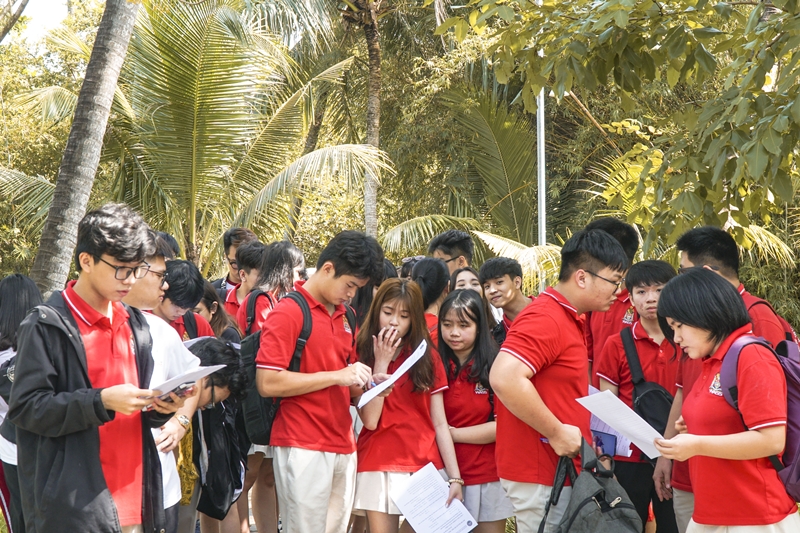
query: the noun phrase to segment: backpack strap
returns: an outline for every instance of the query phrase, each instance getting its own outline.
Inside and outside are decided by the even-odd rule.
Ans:
[[[295,350],[292,357],[288,370],[299,373],[301,356],[304,349],[310,336],[312,327],[312,319],[310,309],[306,300],[303,296],[296,291],[287,294],[285,297],[291,299],[300,307],[303,317],[303,324],[295,346]]]
[[[624,349],[630,370],[634,386],[645,381],[638,354],[635,344],[631,327],[626,327],[620,333],[622,340]]]
[[[257,289],[253,289],[249,294],[247,298],[246,309],[246,327],[244,333],[245,337],[251,334],[252,327],[255,322],[256,305],[258,297],[264,295],[267,297],[270,304],[270,308],[274,308],[274,302],[269,293]]]
[[[354,309],[349,305],[345,303],[345,316],[350,328],[353,339],[353,346],[355,343],[356,336],[357,320],[356,315]]]
[[[538,533],[544,533],[548,514],[552,505],[557,505],[568,476],[573,487],[578,476],[574,464],[570,457],[561,456],[557,464],[555,476],[550,496],[547,500],[543,517],[538,529]]]
[[[184,328],[190,340],[198,337],[198,333],[197,322],[192,309],[183,315],[184,324]]]
[[[490,388],[489,387],[488,394],[488,400],[491,408],[489,416],[487,422],[491,422],[495,420],[494,394],[492,389]]]

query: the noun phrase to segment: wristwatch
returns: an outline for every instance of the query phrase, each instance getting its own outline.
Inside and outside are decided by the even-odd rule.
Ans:
[[[191,424],[191,420],[185,415],[181,414],[175,416],[178,422],[182,425],[185,430],[188,430]]]

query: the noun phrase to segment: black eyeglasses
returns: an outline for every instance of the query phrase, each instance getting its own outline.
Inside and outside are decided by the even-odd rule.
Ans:
[[[133,273],[134,279],[141,279],[145,277],[150,268],[150,264],[144,263],[135,267],[118,266],[108,262],[98,256],[97,259],[115,269],[115,279],[120,280],[127,280]]]
[[[237,270],[238,270],[238,263],[236,259],[230,260],[232,259],[226,258],[227,263],[233,268]]]
[[[215,394],[214,389],[215,387],[212,383],[211,388],[211,401],[202,408],[205,410],[213,409],[215,406]]]
[[[447,263],[457,260],[460,256],[456,256],[446,260],[443,259],[444,262]]]
[[[717,272],[719,271],[719,267],[714,265],[702,265],[702,266],[680,267],[676,270],[679,275],[685,273],[690,270],[694,268],[708,268],[712,270],[713,271]]]
[[[625,281],[625,278],[622,278],[618,281],[613,281],[604,277],[601,276],[596,273],[591,271],[585,270],[587,273],[605,281],[615,286],[616,289],[619,290],[621,286]]]
[[[161,281],[160,286],[163,286],[167,281],[167,272],[165,271],[155,271],[151,269],[152,270],[149,270],[150,273],[155,275],[160,278]]]

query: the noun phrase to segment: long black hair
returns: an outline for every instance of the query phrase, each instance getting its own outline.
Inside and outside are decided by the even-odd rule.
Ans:
[[[280,299],[293,290],[294,280],[294,269],[298,267],[305,267],[305,261],[301,250],[289,241],[279,241],[267,245],[262,256],[256,287],[265,292],[274,292],[276,297]]]
[[[11,348],[16,350],[17,344],[17,330],[30,309],[43,302],[40,291],[33,280],[23,274],[11,274],[0,281],[0,352]]]
[[[416,282],[422,291],[423,300],[423,304],[426,309],[436,302],[448,288],[450,279],[449,271],[445,262],[441,259],[426,257],[415,264],[412,270],[412,280]]]
[[[368,313],[377,289],[385,280],[393,278],[398,278],[397,269],[388,258],[384,258],[383,264],[384,266],[384,278],[378,282],[371,280],[365,285],[356,290],[356,294],[350,303],[356,314],[358,326],[361,327]]]
[[[480,384],[489,389],[489,372],[499,350],[498,346],[491,335],[483,302],[480,296],[476,291],[468,289],[460,289],[449,293],[441,306],[438,319],[439,352],[444,364],[449,382],[455,380],[461,372],[463,368],[472,362],[472,367],[468,376],[469,381]],[[476,336],[472,351],[463,366],[452,349],[446,342],[442,334],[442,323],[451,310],[455,312],[458,319],[475,323],[477,327]]]

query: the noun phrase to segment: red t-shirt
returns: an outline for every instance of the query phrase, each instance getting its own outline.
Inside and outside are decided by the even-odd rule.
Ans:
[[[725,400],[720,384],[720,372],[723,358],[735,339],[751,333],[749,323],[727,337],[713,355],[703,360],[701,375],[684,399],[682,412],[689,433],[696,435],[730,435],[745,431],[743,424],[750,430],[787,424],[787,389],[784,373],[774,354],[763,346],[749,345],[742,350],[739,357],[737,379],[740,416]],[[796,504],[788,495],[775,469],[767,457],[753,460],[731,460],[697,456],[688,459],[695,499],[693,520],[699,524],[724,526],[765,525],[779,522],[797,510]]]
[[[273,301],[277,301],[272,295],[268,298],[266,294],[262,294],[256,299],[254,321],[249,333],[252,334],[261,330],[265,321],[267,316],[273,308]],[[243,335],[247,335],[247,303],[252,294],[251,291],[245,298],[235,317]]]
[[[575,400],[588,394],[588,361],[583,332],[583,323],[576,310],[558,291],[549,287],[516,317],[501,350],[517,358],[534,372],[531,381],[545,404],[560,422],[578,427],[586,440],[591,442],[590,413]],[[496,457],[499,478],[508,480],[552,486],[558,457],[544,436],[512,414],[496,397],[497,426]],[[576,469],[581,467],[576,458]]]
[[[603,347],[609,337],[618,333],[625,327],[631,326],[636,318],[635,310],[631,302],[627,289],[622,289],[608,311],[604,312],[591,312],[586,314],[586,321],[584,329],[585,340],[589,360],[592,365],[592,385],[599,389],[599,380],[596,374],[596,369],[599,365]]]
[[[231,289],[227,290],[226,298],[224,304],[225,309],[228,314],[232,317],[236,318],[240,307],[240,304],[236,295],[236,293],[240,285],[241,284],[237,284]]]
[[[647,333],[641,323],[637,319],[631,328],[643,375],[646,381],[659,384],[674,396],[676,389],[676,376],[679,364],[679,359],[672,344],[665,338],[659,346]],[[596,374],[601,378],[618,387],[618,396],[629,407],[633,408],[633,394],[634,390],[631,372],[624,349],[621,334],[617,334],[608,338],[601,354],[600,361],[596,369]],[[627,462],[645,462],[641,457],[641,451],[631,444],[632,453],[630,457],[620,456],[614,456],[616,461]]]
[[[431,339],[432,345],[434,349],[438,350],[438,343],[439,339],[438,334],[438,316],[430,313],[425,313],[424,315],[426,323]]]
[[[449,425],[458,428],[469,427],[483,424],[494,418],[493,409],[489,401],[489,390],[479,383],[473,383],[467,380],[473,364],[469,363],[459,374],[455,379],[449,382],[449,389],[444,392],[443,397],[446,417]],[[457,460],[461,475],[467,485],[476,485],[498,481],[497,467],[495,459],[495,442],[487,444],[454,443]],[[455,371],[455,365],[452,365],[451,371]]]
[[[311,450],[343,454],[352,453],[356,451],[350,412],[350,387],[332,386],[311,393],[283,398],[273,425],[270,444],[274,446],[295,447]],[[341,370],[356,360],[354,337],[346,318],[344,305],[337,305],[332,315],[303,288],[305,283],[300,281],[294,287],[308,302],[312,319],[312,331],[301,357],[300,371],[305,373],[328,372]],[[275,307],[262,327],[259,351],[256,358],[256,368],[281,371],[288,369],[303,322],[302,312],[297,303],[284,297]]]
[[[415,472],[431,461],[438,470],[444,468],[437,444],[435,430],[431,416],[431,396],[448,389],[447,380],[441,359],[436,350],[430,349],[430,356],[432,360],[434,372],[434,384],[428,392],[413,392],[414,385],[407,374],[400,378],[389,395],[385,398],[379,422],[375,430],[362,429],[357,442],[358,456],[357,471]],[[405,349],[390,363],[387,373],[392,374],[411,354],[411,349]]]
[[[76,281],[71,281],[62,293],[77,324],[85,350],[88,375],[93,388],[100,389],[126,383],[139,386],[138,370],[134,349],[134,340],[128,321],[129,316],[123,305],[117,301],[112,304],[113,312],[111,321],[86,303],[73,289]],[[100,460],[106,483],[116,506],[121,527],[142,523],[143,461],[141,413],[137,411],[129,416],[117,412],[111,421],[99,426]]]
[[[752,321],[753,331],[754,335],[762,337],[766,340],[774,347],[778,345],[781,341],[786,340],[786,333],[783,325],[781,321],[770,306],[762,303],[757,303],[760,299],[747,292],[742,284],[740,284],[738,290],[747,308]]]
[[[679,359],[678,369],[676,375],[676,388],[682,389],[682,393],[684,400],[691,390],[694,384],[699,377],[702,371],[702,360],[698,359],[692,359],[687,356],[681,355]],[[673,487],[686,492],[692,492],[688,461],[673,461],[672,476],[672,485]]]
[[[204,337],[215,337],[215,333],[207,320],[197,313],[193,312],[197,327],[197,338]],[[169,324],[178,332],[178,333],[183,341],[190,340],[190,338],[184,324],[184,317],[181,316]]]

